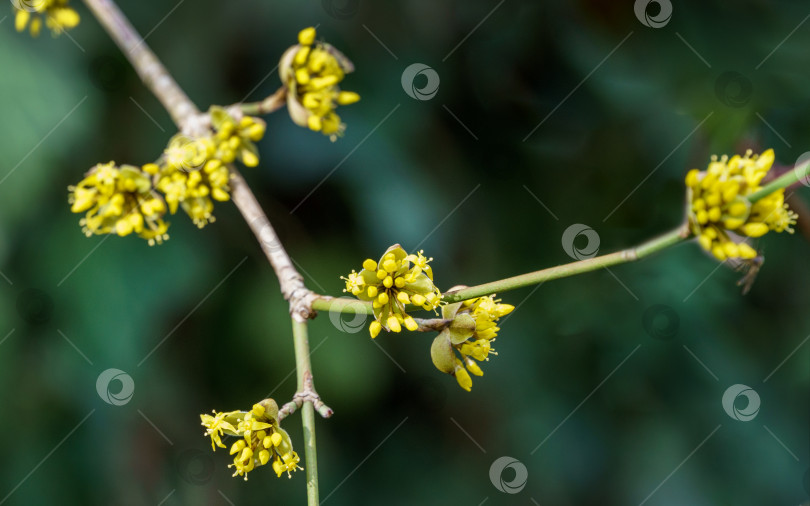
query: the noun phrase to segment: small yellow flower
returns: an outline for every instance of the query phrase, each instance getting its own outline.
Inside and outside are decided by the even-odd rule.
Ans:
[[[214,416],[205,414],[200,415],[202,424],[206,429],[205,436],[210,436],[212,445],[212,450],[215,451],[217,446],[225,449],[225,445],[221,442],[221,437],[226,434],[232,436],[237,435],[236,428],[225,418],[230,415],[234,422],[238,423],[231,415],[238,412],[224,413],[222,412],[218,413],[214,411]]]
[[[315,28],[309,27],[299,32],[299,44],[288,49],[281,58],[280,67],[281,81],[287,88],[288,109],[292,119],[296,124],[327,135],[333,141],[344,132],[345,126],[334,111],[338,105],[349,105],[361,99],[357,93],[340,90],[338,85],[346,74],[354,70],[352,63],[340,52],[329,44],[315,41],[316,33]]]
[[[36,37],[40,33],[44,17],[46,27],[50,29],[55,37],[59,35],[64,31],[73,28],[78,25],[80,18],[78,13],[68,5],[68,0],[11,0],[15,13],[15,28],[19,33],[28,28],[32,36]]]
[[[231,445],[229,453],[234,456],[233,461],[228,467],[234,468],[234,476],[243,476],[247,481],[249,471],[272,462],[271,467],[279,478],[285,471],[290,478],[292,472],[302,469],[299,465],[300,459],[298,455],[293,449],[289,434],[281,428],[278,419],[278,407],[273,399],[267,399],[254,405],[250,411],[215,412],[214,416],[208,415],[200,415],[202,424],[206,429],[205,435],[211,437],[213,450],[226,447],[221,440],[222,435],[235,436],[241,438]]]
[[[442,317],[450,322],[435,339],[431,348],[431,357],[435,366],[441,371],[455,376],[456,380],[463,389],[470,391],[472,386],[471,374],[482,377],[483,372],[476,361],[489,361],[489,355],[497,355],[491,345],[500,329],[496,321],[514,310],[514,306],[501,303],[492,296],[486,296],[457,303],[445,305],[442,309]]]
[[[376,337],[382,329],[400,333],[403,327],[411,331],[418,329],[418,324],[406,311],[406,306],[410,305],[433,311],[441,303],[441,291],[434,285],[432,268],[428,264],[432,259],[424,256],[422,250],[415,254],[407,254],[401,246],[397,244],[389,247],[377,263],[371,259],[366,259],[360,272],[353,271],[346,277],[342,277],[346,284],[344,292],[348,292],[362,300],[371,302],[375,321],[370,325],[369,330],[372,338]]]
[[[69,186],[71,211],[75,213],[86,213],[80,224],[87,236],[115,233],[121,237],[134,233],[148,241],[150,245],[159,244],[168,238],[168,226],[163,220],[166,210],[166,206],[163,200],[153,188],[149,173],[137,167],[126,165],[118,167],[112,162],[106,164],[99,164],[88,172],[85,178],[75,186]]]
[[[686,177],[688,200],[688,215],[690,227],[702,247],[721,261],[731,258],[751,259],[757,256],[756,250],[744,241],[744,237],[757,238],[771,231],[792,233],[797,216],[784,202],[784,189],[780,189],[752,204],[746,197],[759,190],[761,181],[771,168],[774,161],[774,151],[769,149],[760,155],[752,155],[750,150],[742,157],[736,155],[730,159],[725,155],[718,160],[714,155],[706,171],[691,170]]]

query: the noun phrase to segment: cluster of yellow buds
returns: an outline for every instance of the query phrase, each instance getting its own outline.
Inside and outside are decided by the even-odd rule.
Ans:
[[[725,155],[718,160],[714,155],[706,171],[691,170],[685,178],[688,191],[688,214],[690,227],[702,247],[721,261],[731,258],[751,259],[757,256],[756,251],[744,241],[744,237],[758,238],[772,230],[778,232],[787,231],[792,233],[797,216],[784,203],[784,189],[780,189],[753,203],[746,197],[761,189],[760,183],[774,163],[774,151],[770,149],[759,155],[753,155],[749,149],[743,157],[736,155],[730,159]]]
[[[292,472],[302,469],[299,465],[300,459],[293,449],[289,434],[281,428],[278,419],[278,407],[274,399],[265,399],[252,407],[251,411],[214,412],[214,415],[200,415],[202,424],[206,429],[205,435],[211,438],[212,448],[215,452],[216,447],[227,448],[222,442],[222,436],[227,435],[241,438],[231,445],[229,454],[234,455],[233,463],[228,466],[234,468],[234,476],[244,476],[245,481],[249,472],[272,461],[272,468],[279,478],[285,471],[290,478]]]
[[[28,27],[32,36],[38,36],[42,27],[44,17],[46,27],[50,29],[55,37],[65,30],[70,29],[78,25],[80,18],[78,13],[68,5],[68,0],[11,0],[15,13],[15,27],[18,32],[22,32]]]
[[[144,165],[142,169],[125,165],[119,170],[113,163],[96,166],[78,186],[69,187],[73,213],[89,211],[81,222],[87,235],[114,233],[123,236],[134,232],[149,240],[150,245],[166,240],[168,225],[161,220],[167,210],[174,215],[180,206],[200,229],[213,220],[214,201],[228,201],[230,197],[230,173],[226,164],[238,159],[250,167],[258,165],[258,150],[254,143],[263,137],[266,126],[263,120],[248,116],[236,120],[223,109],[214,107],[210,112],[213,131],[211,135],[195,138],[180,134],[173,136],[163,154],[157,162]],[[117,178],[117,186],[108,182]]]
[[[280,67],[281,82],[287,87],[287,97],[288,109],[292,119],[297,125],[307,127],[314,131],[320,131],[333,141],[346,130],[338,115],[334,112],[337,106],[351,104],[361,99],[357,93],[340,90],[338,85],[346,74],[354,70],[352,63],[341,53],[329,44],[315,41],[317,31],[312,26],[301,31],[298,36],[299,44],[288,49],[281,58]]]
[[[486,361],[490,354],[497,355],[491,345],[500,329],[497,325],[498,319],[514,311],[514,306],[501,303],[492,296],[487,296],[446,305],[442,309],[442,317],[450,322],[434,340],[431,349],[431,357],[435,366],[441,371],[455,376],[456,380],[463,389],[470,391],[472,386],[471,373],[477,376],[482,376],[483,372],[476,361]]]
[[[370,325],[369,329],[372,338],[376,337],[382,329],[395,332],[401,332],[402,326],[411,331],[417,330],[418,326],[414,318],[407,314],[405,307],[409,304],[427,310],[434,310],[441,303],[441,291],[434,285],[432,268],[427,264],[433,259],[424,257],[423,251],[408,255],[400,245],[396,244],[386,250],[378,262],[367,258],[363,263],[363,269],[358,273],[353,270],[348,277],[342,277],[346,284],[345,291],[365,301],[371,301],[375,320]]]
[[[167,232],[168,226],[163,220],[166,210],[164,202],[153,189],[149,174],[140,168],[127,165],[117,167],[114,162],[99,164],[89,171],[84,179],[75,186],[69,186],[71,211],[75,213],[87,212],[85,216],[80,222],[86,235],[115,233],[121,237],[134,233],[148,241],[150,245],[161,242],[168,238]]]
[[[214,106],[210,110],[211,123],[215,133],[212,140],[215,146],[215,158],[226,164],[232,162],[237,159],[248,167],[255,167],[259,164],[258,149],[254,143],[262,139],[266,130],[266,124],[262,119],[245,115],[237,121],[223,108]]]

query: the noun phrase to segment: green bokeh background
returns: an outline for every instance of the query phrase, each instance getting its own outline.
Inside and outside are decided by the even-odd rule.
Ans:
[[[677,2],[665,27],[646,28],[635,16],[632,1],[341,2],[257,0],[168,2],[126,0],[121,7],[199,107],[261,98],[277,89],[276,60],[302,27],[319,24],[319,35],[349,55],[358,69],[343,85],[362,94],[362,102],[340,111],[349,129],[337,143],[294,126],[283,110],[269,117],[260,167],[243,171],[311,288],[337,296],[343,288],[338,278],[395,242],[431,255],[439,287],[479,283],[570,261],[560,242],[570,224],[587,224],[599,233],[601,253],[626,247],[678,225],[683,216],[683,174],[706,163],[711,154],[774,147],[780,164],[789,165],[810,148],[810,25],[805,1]],[[435,369],[428,358],[431,335],[342,333],[326,313],[310,325],[316,386],[337,414],[317,423],[322,502],[329,504],[609,505],[795,505],[807,500],[810,457],[810,318],[806,309],[810,269],[806,236],[770,235],[760,242],[767,260],[751,293],[741,297],[736,274],[688,244],[630,265],[502,294],[518,311],[504,320],[494,356],[469,394]],[[67,204],[67,187],[97,162],[144,163],[155,159],[174,130],[170,120],[84,6],[77,5],[83,22],[67,37],[17,35],[10,16],[0,23],[0,269],[9,282],[0,279],[0,407],[4,425],[0,504],[220,505],[304,504],[305,475],[277,480],[268,468],[255,471],[247,483],[230,477],[227,452],[211,453],[198,413],[245,408],[269,394],[284,402],[295,392],[291,328],[277,282],[248,229],[231,203],[217,204],[217,223],[198,231],[183,214],[172,217],[169,242],[151,249],[139,238],[85,238]],[[416,101],[404,93],[399,77],[411,63],[424,63],[440,74],[440,90],[432,100]],[[109,367],[126,371],[136,383],[134,397],[124,406],[107,405],[96,392],[96,378]],[[752,386],[763,402],[755,420],[739,422],[725,414],[720,399],[729,385]],[[529,481],[516,495],[499,492],[490,480],[490,465],[503,455],[525,464]],[[645,331],[644,318],[659,304],[672,309]],[[284,422],[302,452],[300,417]],[[800,207],[810,192],[802,186],[791,200]]]

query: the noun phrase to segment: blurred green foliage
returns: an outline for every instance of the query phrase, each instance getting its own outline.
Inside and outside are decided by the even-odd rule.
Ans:
[[[676,226],[683,218],[683,175],[715,154],[774,147],[781,164],[791,165],[810,146],[807,4],[799,1],[678,4],[665,28],[646,28],[634,15],[631,2],[352,2],[212,1],[175,3],[127,0],[119,4],[199,107],[261,98],[277,89],[276,61],[303,26],[318,25],[319,35],[349,55],[358,69],[343,84],[364,100],[340,111],[349,128],[338,143],[296,127],[282,110],[269,118],[260,167],[243,171],[312,289],[340,295],[340,276],[397,242],[433,255],[437,285],[475,284],[569,261],[559,241],[568,225],[584,222],[599,232],[602,253],[625,247]],[[767,260],[751,293],[743,298],[735,284],[740,274],[719,266],[690,243],[641,262],[501,295],[519,309],[504,321],[494,357],[468,394],[433,368],[429,358],[430,335],[342,333],[325,313],[310,325],[316,386],[337,414],[317,423],[322,499],[330,504],[641,504],[659,505],[798,504],[809,497],[804,478],[810,459],[810,356],[807,287],[810,281],[807,237],[782,235],[761,241]],[[85,238],[68,206],[66,188],[97,162],[145,163],[154,160],[174,130],[171,120],[81,3],[82,24],[67,37],[32,39],[0,21],[0,134],[0,269],[9,282],[0,279],[0,399],[7,429],[0,475],[0,504],[303,504],[305,474],[285,480],[258,469],[247,483],[229,477],[227,452],[211,453],[197,415],[205,411],[245,408],[269,394],[283,402],[295,392],[291,327],[276,281],[251,234],[231,204],[217,205],[217,222],[199,232],[183,215],[173,216],[170,241],[153,249],[137,238]],[[434,99],[416,102],[404,93],[399,76],[415,61],[433,67],[442,80]],[[720,404],[725,389],[738,382],[755,388],[763,402],[755,421],[730,419]],[[96,377],[109,367],[125,370],[135,380],[134,398],[123,406],[108,405],[95,392]],[[500,493],[489,480],[490,464],[505,454],[525,464],[529,481],[519,494]],[[643,325],[645,310],[665,304],[676,314],[670,339],[654,339]],[[284,423],[303,452],[298,415]],[[806,188],[794,195],[795,206],[807,201]]]

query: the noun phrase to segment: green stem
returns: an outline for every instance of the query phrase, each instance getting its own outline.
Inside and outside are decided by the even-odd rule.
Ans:
[[[286,104],[286,87],[281,87],[271,95],[259,102],[245,103],[237,104],[244,114],[253,116],[269,114],[285,106]]]
[[[548,268],[537,271],[479,285],[444,294],[443,300],[450,303],[507,291],[577,274],[583,273],[637,260],[674,245],[689,237],[689,231],[685,224],[661,236],[645,242],[635,247],[612,253],[579,261]]]
[[[771,194],[776,191],[787,187],[801,180],[807,184],[810,171],[810,159],[796,166],[792,169],[764,186],[759,190],[747,196],[748,200],[753,203]]]
[[[302,408],[302,422],[305,447],[305,462],[306,466],[308,506],[318,506],[319,502],[315,424],[314,407],[312,401],[305,401]],[[307,322],[293,318],[292,322],[297,376],[297,392],[309,392],[312,387],[312,377]]]
[[[370,302],[361,301],[357,299],[349,298],[338,298],[327,296],[318,296],[312,300],[312,309],[316,311],[322,311],[337,312],[351,314],[372,314],[372,307]]]

